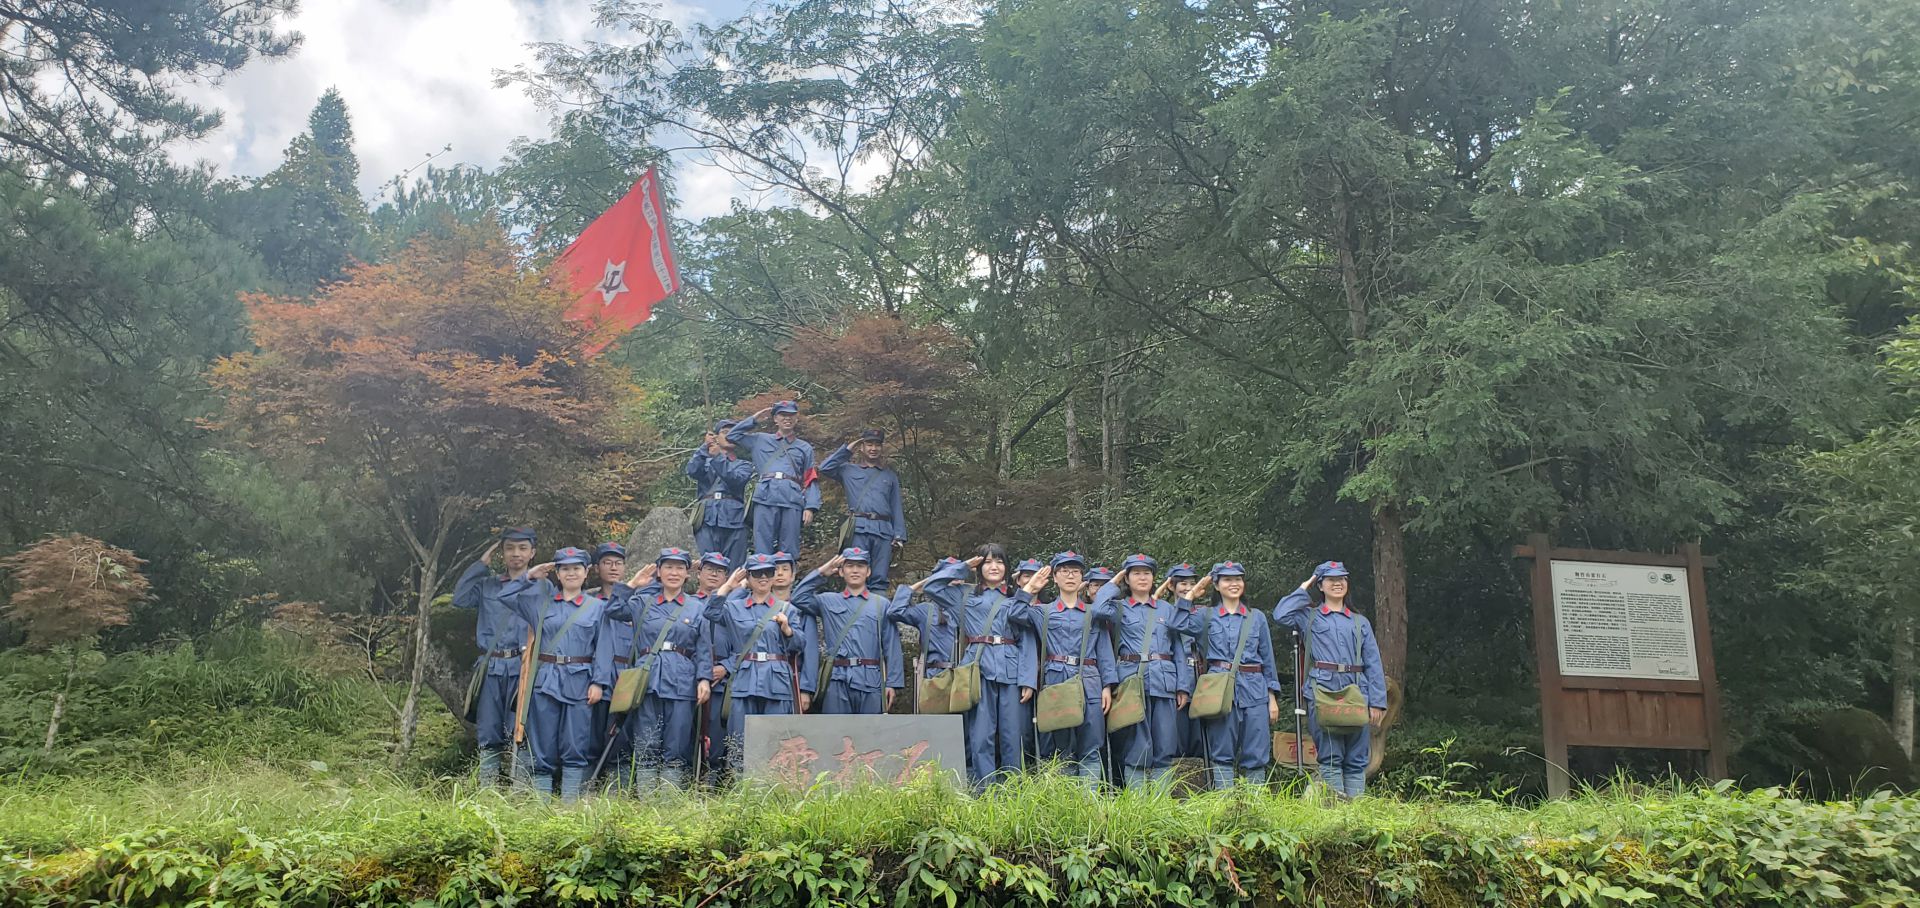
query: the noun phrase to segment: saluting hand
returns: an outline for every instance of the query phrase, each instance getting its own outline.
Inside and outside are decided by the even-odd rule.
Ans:
[[[1030,595],[1036,595],[1044,589],[1051,577],[1052,568],[1048,566],[1041,569],[1021,588]]]
[[[1192,589],[1187,596],[1188,601],[1195,602],[1199,600],[1205,593],[1210,591],[1213,585],[1213,578],[1210,574],[1201,578]]]
[[[727,580],[715,591],[715,595],[719,596],[723,599],[734,590],[738,589],[741,583],[745,582],[747,575],[746,569],[742,567],[734,570]]]
[[[542,580],[547,578],[557,566],[552,562],[546,562],[533,567],[528,571],[526,576],[530,580]]]
[[[815,570],[823,576],[838,576],[841,568],[844,563],[844,556],[836,555],[828,560]]]
[[[752,417],[756,423],[771,417],[773,407],[769,406],[761,409],[755,412]]]
[[[1164,600],[1171,589],[1171,578],[1165,578],[1161,582],[1154,591],[1153,595],[1156,600]]]
[[[980,555],[976,555],[963,562],[971,569],[977,569],[984,560],[984,556]]]
[[[479,559],[480,563],[487,564],[491,564],[493,557],[499,546],[499,542],[496,541],[486,549]]]
[[[635,572],[625,585],[636,589],[651,582],[657,574],[658,569],[656,563],[648,563]]]

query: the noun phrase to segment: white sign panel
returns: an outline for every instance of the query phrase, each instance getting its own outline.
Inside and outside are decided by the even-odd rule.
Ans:
[[[1680,680],[1699,680],[1687,574],[1684,568],[1556,560],[1551,562],[1552,588],[1561,675]]]

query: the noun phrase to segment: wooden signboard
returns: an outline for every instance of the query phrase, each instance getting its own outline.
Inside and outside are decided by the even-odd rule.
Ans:
[[[1534,534],[1514,555],[1533,560],[1531,588],[1549,794],[1557,798],[1569,793],[1568,747],[1577,746],[1683,749],[1706,752],[1708,774],[1717,780],[1726,776],[1726,756],[1706,605],[1704,572],[1712,563],[1695,544],[1684,545],[1677,555],[1555,548],[1545,534]]]

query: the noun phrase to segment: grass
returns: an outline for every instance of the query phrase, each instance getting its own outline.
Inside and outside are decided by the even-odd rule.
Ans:
[[[1251,789],[1178,798],[1157,790],[1098,796],[1071,779],[1035,774],[976,798],[932,778],[901,788],[741,789],[717,795],[594,798],[570,808],[445,778],[421,786],[390,774],[359,777],[261,767],[164,776],[44,777],[0,785],[0,908],[102,899],[119,904],[180,904],[244,889],[264,900],[292,904],[476,904],[889,905],[940,903],[1059,905],[1263,904],[1586,905],[1910,904],[1920,872],[1920,801],[1882,796],[1862,802],[1804,803],[1771,791],[1640,787],[1523,807],[1452,797],[1321,805],[1284,790]]]

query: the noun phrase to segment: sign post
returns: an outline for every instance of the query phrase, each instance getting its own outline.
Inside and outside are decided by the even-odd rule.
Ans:
[[[1554,548],[1546,534],[1534,534],[1514,555],[1533,559],[1534,640],[1540,683],[1544,745],[1550,796],[1561,797],[1569,792],[1568,747],[1605,746],[1698,750],[1707,753],[1707,775],[1718,780],[1726,776],[1726,755],[1706,605],[1704,572],[1713,563],[1696,544],[1683,545],[1677,554],[1666,554]]]

